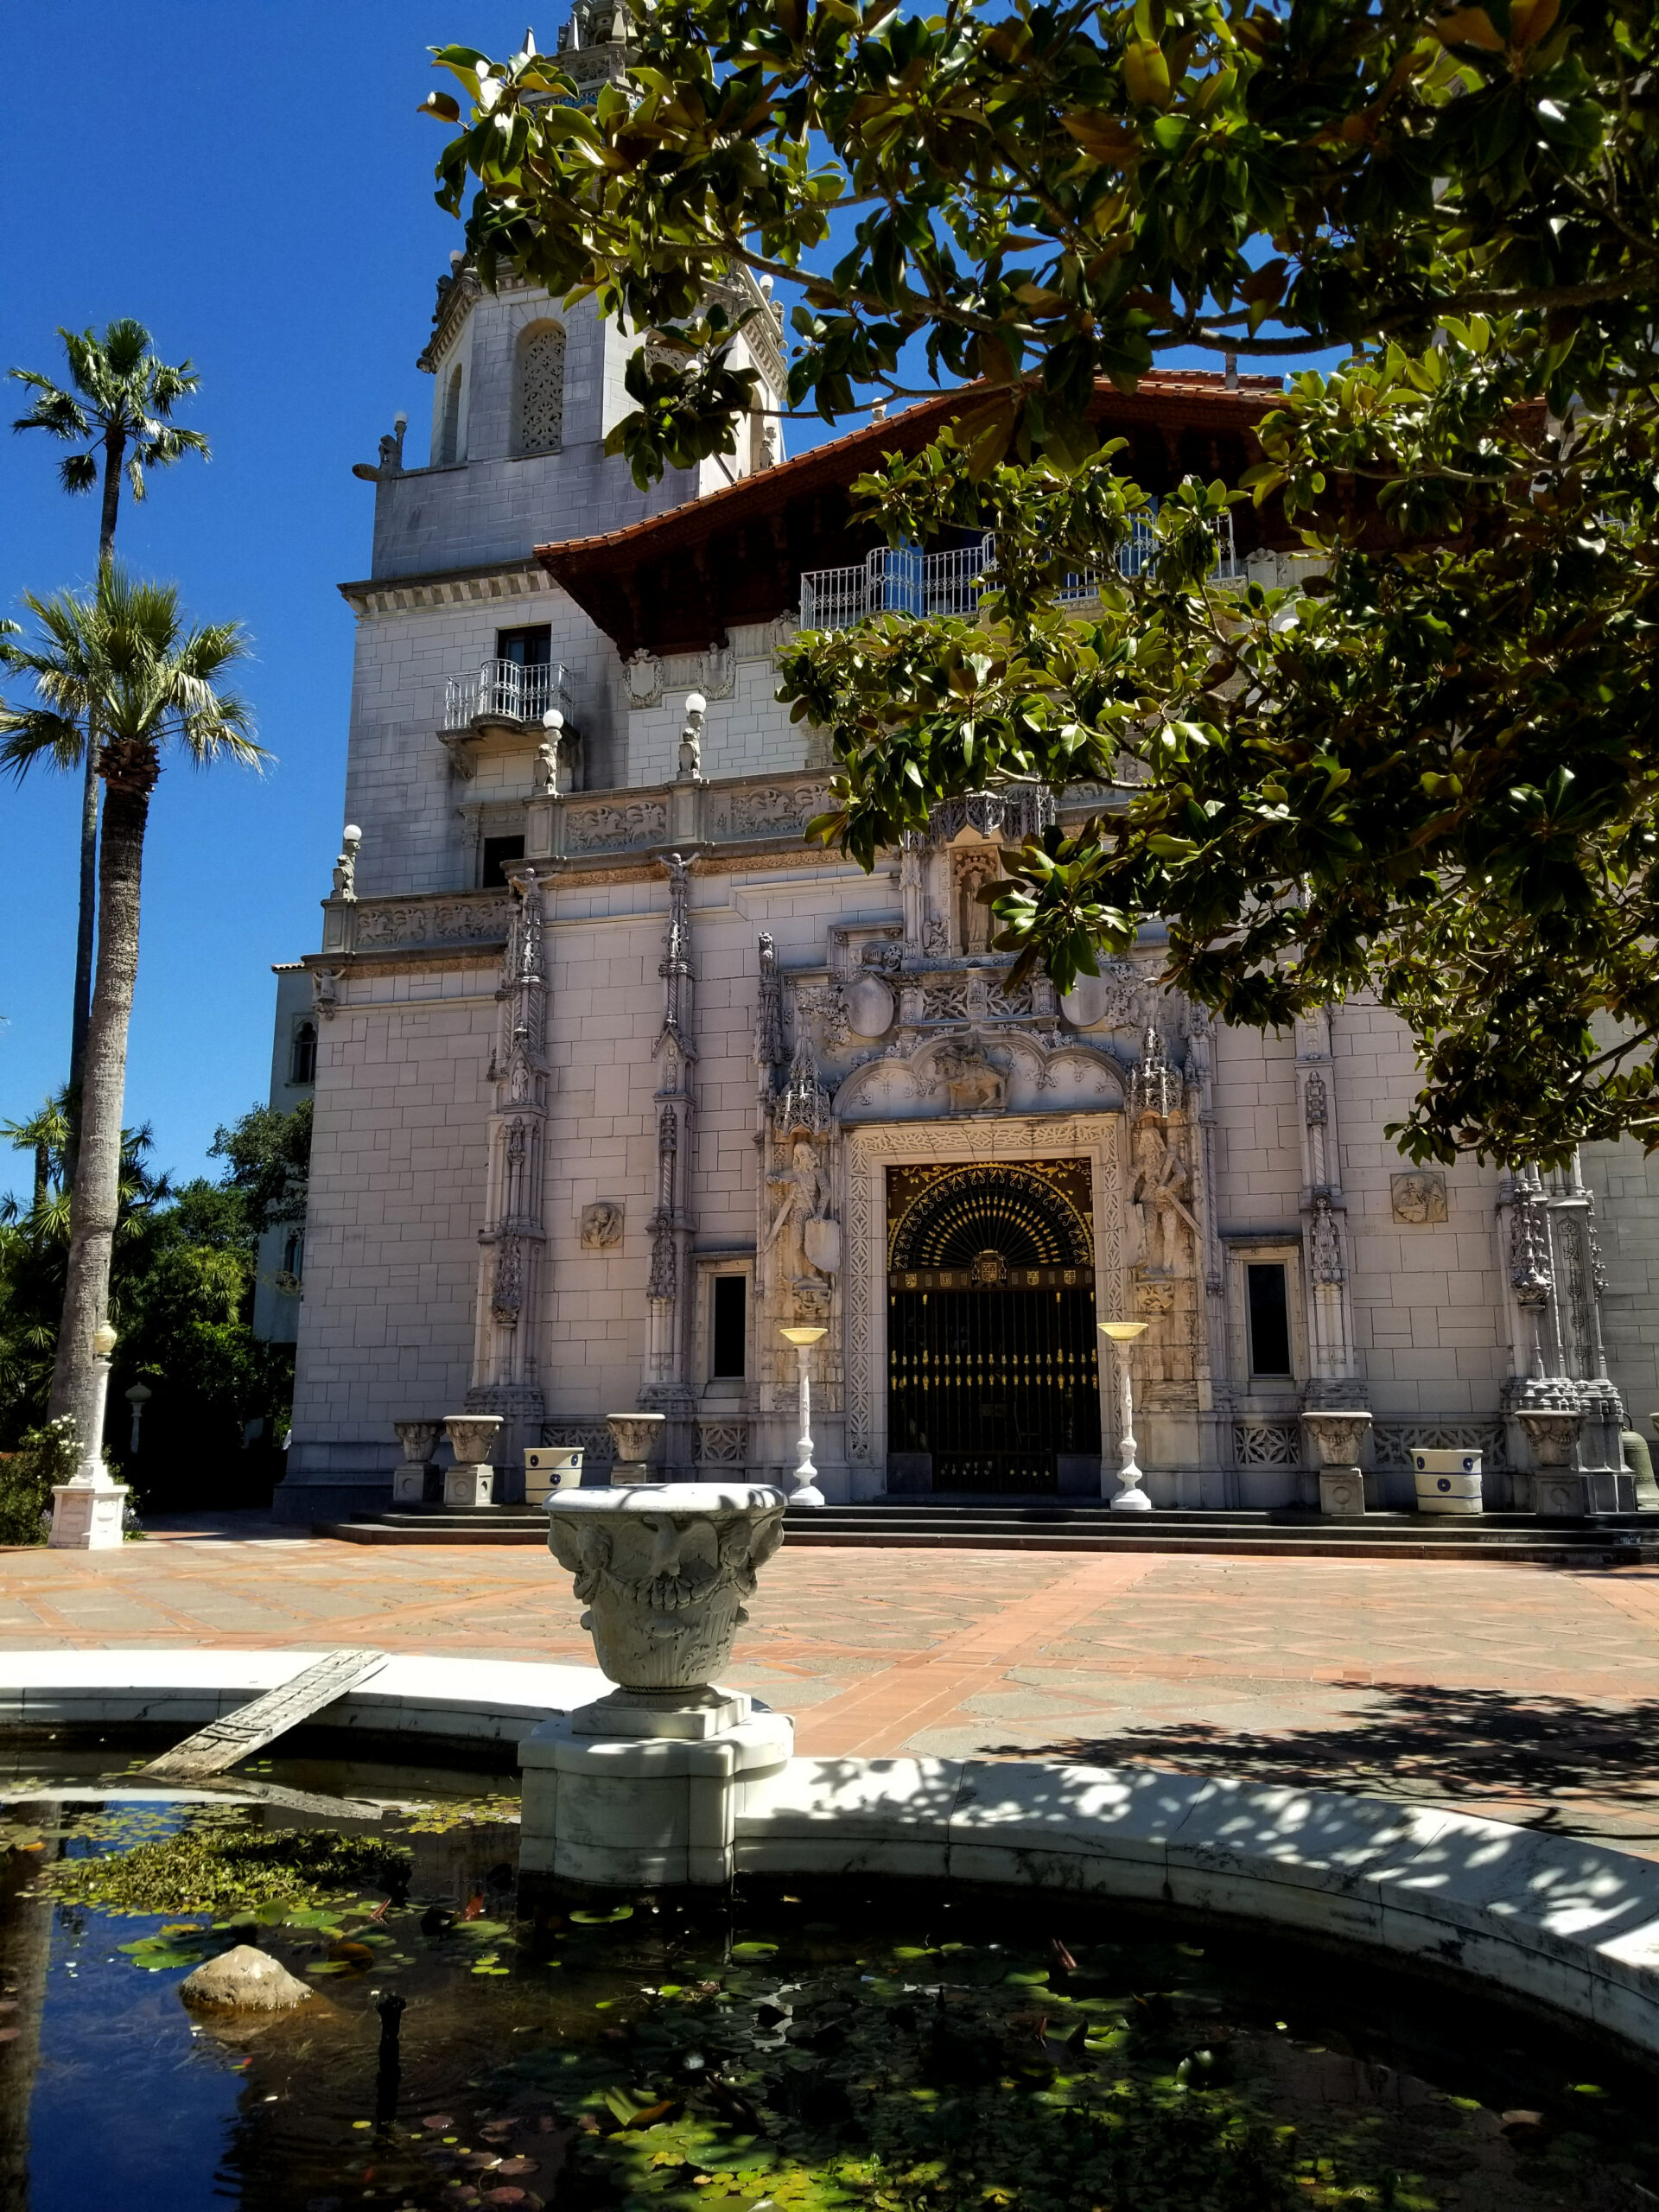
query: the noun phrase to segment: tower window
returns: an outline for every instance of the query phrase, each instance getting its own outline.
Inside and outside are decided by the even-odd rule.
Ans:
[[[302,1022],[294,1033],[290,1058],[289,1083],[295,1085],[310,1085],[315,1081],[317,1033],[315,1023],[307,1020]]]
[[[551,660],[551,640],[550,624],[498,630],[496,658],[524,667],[550,666]]]
[[[1245,1269],[1251,1374],[1255,1377],[1289,1377],[1292,1368],[1286,1268],[1283,1263],[1249,1263]]]
[[[715,1275],[712,1286],[712,1376],[715,1379],[741,1378],[746,1375],[747,1302],[747,1280],[742,1274]]]
[[[507,866],[524,857],[524,839],[522,835],[484,838],[480,887],[489,888],[505,884]]]
[[[289,1234],[284,1243],[282,1267],[282,1272],[296,1287],[302,1277],[303,1270],[303,1236],[296,1231]]]
[[[452,465],[459,460],[460,419],[462,378],[462,371],[459,363],[452,370],[445,389],[439,455],[439,465]]]
[[[563,328],[555,324],[541,324],[526,332],[518,342],[516,452],[525,454],[557,450],[562,444],[566,340]]]

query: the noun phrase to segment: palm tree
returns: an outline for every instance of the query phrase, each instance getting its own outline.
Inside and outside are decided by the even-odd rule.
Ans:
[[[34,391],[29,410],[13,423],[16,432],[38,429],[65,442],[85,446],[60,462],[60,480],[67,493],[88,493],[102,483],[99,565],[112,558],[123,472],[137,500],[145,497],[145,468],[169,466],[188,451],[208,457],[208,442],[201,434],[178,427],[168,419],[175,404],[197,391],[200,378],[188,360],[173,368],[150,352],[150,335],[139,321],[123,318],[109,323],[101,340],[90,329],[79,334],[60,327],[73,389],[62,387],[39,372],[13,368],[9,373]],[[74,1095],[81,1082],[92,987],[97,853],[99,783],[95,747],[86,749],[83,786],[76,975],[72,1016],[69,1089]]]
[[[225,671],[249,651],[239,624],[184,627],[175,587],[136,581],[112,562],[103,564],[95,597],[24,598],[39,629],[32,645],[0,640],[0,668],[34,683],[37,704],[0,710],[0,766],[20,777],[43,758],[72,768],[91,752],[105,791],[99,857],[97,953],[82,1083],[79,1161],[73,1190],[65,1295],[54,1357],[49,1415],[73,1414],[84,1452],[97,1453],[94,1336],[106,1320],[111,1247],[118,1217],[126,1046],[138,953],[141,865],[149,802],[168,743],[183,748],[199,766],[225,755],[252,766],[266,757],[252,739],[249,707],[214,687]]]

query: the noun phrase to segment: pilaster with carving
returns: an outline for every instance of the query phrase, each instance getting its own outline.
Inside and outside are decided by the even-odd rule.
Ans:
[[[836,1293],[842,1264],[837,1146],[835,1141],[831,1091],[820,1068],[813,1025],[845,1036],[845,993],[838,978],[792,985],[794,1046],[785,1062],[785,984],[776,968],[770,938],[763,938],[756,1051],[762,1082],[755,1275],[756,1381],[753,1474],[790,1465],[798,1385],[796,1353],[779,1339],[779,1327],[791,1324],[823,1325],[830,1332],[814,1351],[813,1393],[823,1461],[831,1467],[841,1460],[841,1308]]]
[[[648,1222],[651,1251],[647,1287],[647,1351],[641,1406],[667,1416],[664,1478],[690,1480],[692,1472],[695,1395],[690,1379],[693,1273],[690,1256],[694,1223],[690,1210],[695,1111],[694,1071],[697,1061],[689,892],[696,856],[673,852],[660,859],[669,882],[669,912],[659,974],[664,982],[664,1021],[654,1051],[658,1077],[653,1103],[656,1117],[657,1164],[654,1208]]]
[[[1366,1396],[1357,1354],[1349,1256],[1346,1205],[1341,1185],[1341,1158],[1330,1011],[1324,1008],[1297,1021],[1295,1084],[1301,1149],[1305,1303],[1310,1370],[1302,1396],[1306,1408],[1363,1408]]]
[[[1607,1371],[1600,1310],[1605,1274],[1592,1199],[1576,1157],[1568,1166],[1546,1173],[1532,1164],[1503,1173],[1496,1211],[1501,1266],[1506,1282],[1511,1335],[1511,1376],[1502,1395],[1511,1464],[1522,1470],[1537,1465],[1535,1438],[1524,1418],[1529,1413],[1570,1409],[1584,1415],[1573,1452],[1576,1471],[1598,1478],[1597,1504],[1611,1510],[1622,1496],[1624,1407]],[[1516,1505],[1530,1503],[1530,1478],[1523,1471],[1516,1477]]]
[[[1185,1010],[1187,1042],[1185,1093],[1193,1182],[1192,1209],[1199,1226],[1194,1300],[1197,1321],[1194,1359],[1200,1427],[1200,1464],[1206,1469],[1223,1469],[1230,1465],[1230,1425],[1234,1403],[1224,1357],[1217,1355],[1226,1344],[1225,1274],[1216,1206],[1216,1136],[1214,1021],[1207,1009],[1191,1001]]]
[[[498,1026],[489,1070],[494,1094],[488,1125],[489,1157],[476,1312],[473,1382],[467,1394],[466,1410],[501,1415],[504,1426],[497,1433],[499,1502],[511,1502],[522,1496],[523,1449],[539,1443],[545,1412],[538,1357],[546,1237],[543,1202],[543,1175],[549,1099],[543,888],[533,868],[513,879],[514,899],[498,992]]]
[[[1184,1075],[1169,1062],[1162,1028],[1149,1021],[1128,1088],[1128,1225],[1131,1313],[1151,1325],[1133,1351],[1135,1408],[1151,1465],[1192,1468],[1200,1459],[1200,1357],[1199,1274],[1204,1245],[1192,1136]]]

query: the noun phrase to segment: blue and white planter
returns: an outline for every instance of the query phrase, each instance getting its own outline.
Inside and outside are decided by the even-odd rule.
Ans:
[[[1421,1448],[1412,1452],[1415,1479],[1417,1511],[1425,1514],[1450,1515],[1478,1515],[1482,1513],[1482,1453],[1478,1451]]]

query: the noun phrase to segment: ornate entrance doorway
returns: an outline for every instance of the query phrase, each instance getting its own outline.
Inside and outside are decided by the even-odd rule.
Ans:
[[[902,1455],[918,1488],[1034,1496],[1056,1494],[1061,1455],[1098,1456],[1101,1446],[1090,1168],[1084,1160],[887,1168],[889,1452]]]

